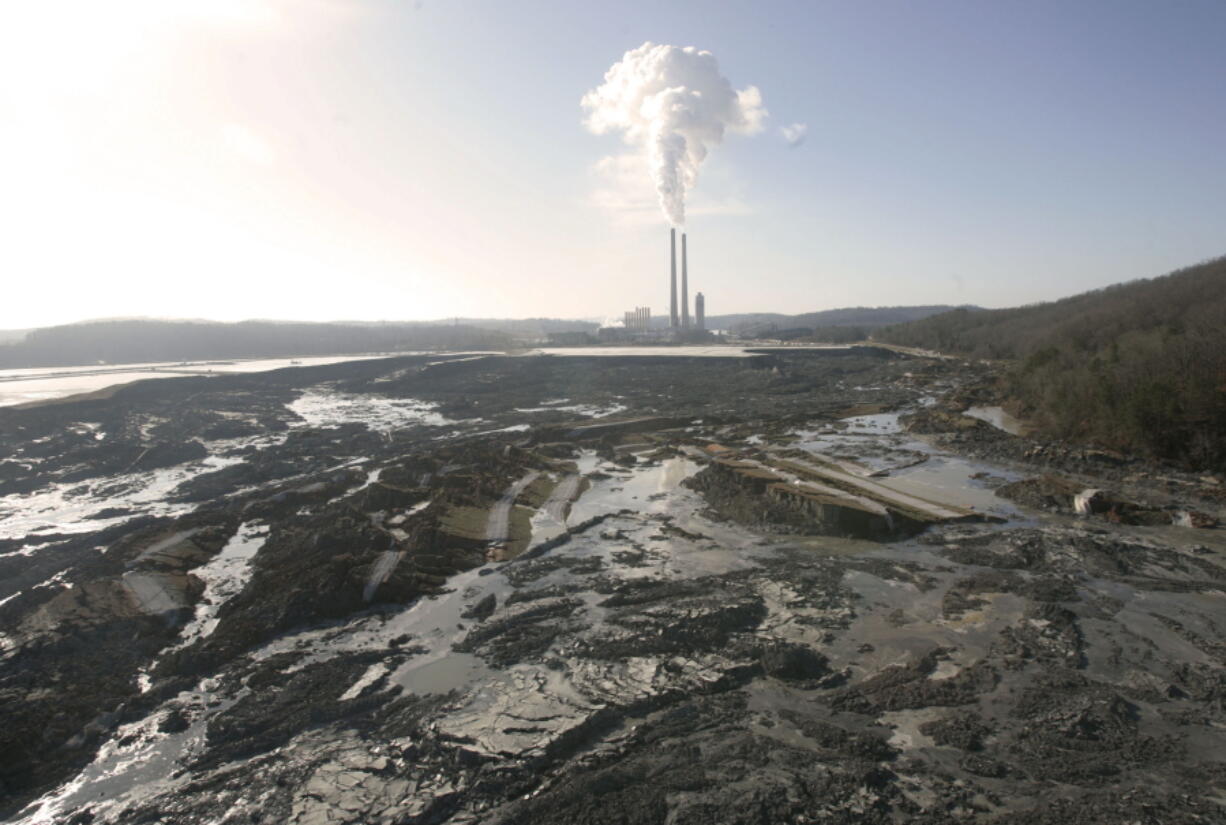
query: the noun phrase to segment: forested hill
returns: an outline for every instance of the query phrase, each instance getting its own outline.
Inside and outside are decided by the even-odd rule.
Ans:
[[[726,329],[741,334],[767,334],[775,330],[841,327],[859,327],[867,329],[919,319],[955,308],[948,305],[927,306],[852,307],[818,311],[794,315],[774,313],[744,313],[707,316],[707,327],[711,329]]]
[[[503,349],[511,343],[509,334],[462,325],[442,326],[422,326],[414,324],[376,324],[286,323],[256,321],[229,323],[178,321],[126,320],[91,322],[32,330],[20,341],[0,344],[0,368],[72,366],[103,362],[111,364],[218,359],[305,356],[447,348]]]
[[[876,340],[974,357],[1012,360],[1006,388],[1044,429],[1057,436],[1088,439],[1202,467],[1226,468],[1226,256],[1157,278],[1126,283],[1048,303],[1003,310],[957,310],[914,322],[878,329],[873,335]]]

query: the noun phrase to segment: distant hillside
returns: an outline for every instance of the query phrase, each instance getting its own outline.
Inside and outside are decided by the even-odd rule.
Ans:
[[[478,328],[505,332],[517,337],[537,339],[546,338],[549,333],[562,332],[596,332],[601,325],[597,322],[591,321],[544,318],[516,319],[472,319],[460,318],[457,323]]]
[[[389,324],[367,325],[251,321],[235,323],[184,321],[127,320],[92,322],[32,330],[22,340],[0,344],[0,368],[73,366],[103,362],[113,364],[170,361],[325,355],[445,348],[505,348],[513,343],[509,334],[462,325],[428,326],[413,324]]]
[[[1028,413],[1055,436],[1089,439],[1203,467],[1226,468],[1226,256],[1158,278],[1130,282],[1052,302],[1005,310],[958,310],[874,332],[877,340],[975,357],[1012,360],[1007,389],[1026,406]]]
[[[883,326],[917,320],[954,309],[948,305],[929,306],[862,307],[844,308],[790,315],[774,313],[748,313],[707,316],[707,327],[713,329],[724,329],[740,335],[767,335],[779,331],[844,327],[856,327],[867,331]]]
[[[425,321],[383,322],[338,322],[346,325],[366,327],[392,326],[417,327],[465,326],[473,328],[504,332],[526,340],[545,339],[549,333],[560,332],[596,332],[601,325],[596,321],[546,318],[511,319],[465,318],[460,317]]]

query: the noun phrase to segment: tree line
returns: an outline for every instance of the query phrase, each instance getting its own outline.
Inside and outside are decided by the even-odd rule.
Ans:
[[[376,324],[286,323],[255,321],[232,323],[138,320],[81,323],[33,330],[21,341],[0,344],[0,367],[11,368],[161,362],[331,355],[442,349],[505,349],[513,343],[510,334],[463,325]]]
[[[1203,469],[1226,470],[1226,257],[1222,257],[1155,278],[1124,283],[1053,302],[1002,310],[958,310],[874,331],[875,340],[973,357],[1009,361],[1002,389],[1021,404],[1023,414],[1052,436],[1092,441]]]

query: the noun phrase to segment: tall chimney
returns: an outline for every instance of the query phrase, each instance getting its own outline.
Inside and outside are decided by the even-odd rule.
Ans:
[[[670,286],[671,290],[670,305],[670,327],[676,328],[678,325],[678,318],[676,264],[676,238],[675,227],[670,230],[670,257],[671,275]]]
[[[688,297],[687,254],[687,235],[683,231],[682,238],[682,268],[681,291],[681,326],[687,329],[690,325],[690,321]]]

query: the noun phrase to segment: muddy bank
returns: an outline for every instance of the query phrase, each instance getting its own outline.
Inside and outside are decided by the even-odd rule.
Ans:
[[[0,525],[11,528],[0,566],[9,573],[0,625],[0,778],[5,814],[19,822],[805,822],[1218,822],[1226,780],[1223,690],[1226,561],[1219,529],[1105,517],[1128,502],[1149,507],[1144,465],[1107,477],[1061,469],[1067,482],[1032,482],[1049,469],[1031,442],[948,410],[943,401],[977,378],[954,363],[869,354],[782,353],[755,358],[408,358],[321,367],[311,374],[186,379],[169,379],[35,423],[26,411],[0,411],[0,439],[14,489],[0,499]],[[112,437],[130,454],[164,443],[201,445],[156,468],[86,460]],[[1203,482],[1181,506],[1221,517]],[[1083,480],[1112,492],[1077,514]],[[1173,513],[1183,486],[1155,507]]]

